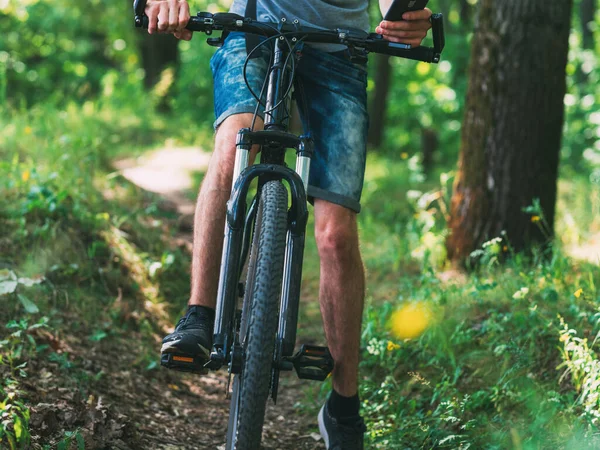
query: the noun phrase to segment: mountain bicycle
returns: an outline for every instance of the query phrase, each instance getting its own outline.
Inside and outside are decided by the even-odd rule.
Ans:
[[[295,352],[305,234],[308,215],[306,192],[313,149],[310,136],[289,133],[289,106],[294,79],[296,55],[295,50],[299,42],[344,44],[353,61],[366,62],[368,53],[378,53],[437,64],[445,43],[442,14],[432,14],[433,48],[419,47],[385,41],[381,35],[354,29],[327,30],[301,26],[298,20],[268,23],[230,13],[200,12],[190,20],[186,28],[211,35],[215,31],[222,32],[220,36],[207,38],[208,45],[221,46],[229,32],[241,32],[260,37],[261,41],[249,52],[247,61],[260,46],[270,45],[271,62],[260,93],[253,93],[257,103],[252,127],[238,131],[231,197],[227,204],[226,225],[218,289],[213,346],[209,361],[204,365],[195,357],[164,353],[161,362],[164,366],[184,371],[203,373],[227,366],[229,377],[227,388],[229,394],[232,375],[233,383],[226,446],[228,450],[259,449],[266,406],[269,396],[276,402],[281,371],[295,370],[299,378],[323,381],[333,369],[333,360],[327,347],[304,344]],[[144,15],[146,0],[136,0],[134,4],[135,26],[148,28],[148,18]],[[254,130],[254,123],[261,103],[264,107],[264,130]],[[250,150],[254,144],[261,147],[259,164],[249,165]],[[296,151],[295,171],[286,166],[285,154],[289,148]],[[258,185],[257,192],[248,204],[250,185],[256,179]]]

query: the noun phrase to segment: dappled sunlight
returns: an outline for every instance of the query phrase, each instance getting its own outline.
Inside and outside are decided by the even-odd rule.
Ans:
[[[167,147],[150,151],[135,159],[125,159],[119,160],[114,163],[115,168],[121,171],[122,175],[131,182],[148,191],[160,194],[173,194],[190,189],[193,185],[192,173],[198,171],[206,171],[210,158],[210,154],[197,147]]]
[[[576,259],[581,260],[600,265],[600,234],[596,234],[584,240],[582,244],[570,246],[565,248],[565,253],[569,256]]]
[[[227,426],[226,370],[202,377],[160,370],[159,347],[163,334],[171,330],[190,297],[191,248],[197,190],[207,170],[214,140],[213,87],[209,60],[215,51],[200,34],[187,43],[148,35],[132,26],[131,2],[59,0],[0,0],[0,300],[0,448],[221,448]],[[486,93],[473,96],[492,108],[485,114],[474,114],[482,129],[469,128],[468,92],[477,87],[468,73],[507,70],[502,58],[489,58],[469,69],[470,44],[477,41],[478,11],[500,8],[503,2],[467,0],[435,3],[431,9],[445,9],[447,43],[440,65],[390,58],[387,89],[377,59],[370,57],[367,87],[369,102],[385,89],[387,100],[368,105],[371,111],[383,111],[380,144],[369,146],[358,223],[362,259],[366,270],[366,295],[361,334],[359,395],[367,430],[366,448],[388,450],[407,448],[535,448],[570,449],[599,448],[597,428],[600,421],[600,141],[600,14],[592,12],[586,25],[581,8],[592,0],[575,0],[568,57],[564,118],[554,225],[535,198],[522,200],[502,193],[498,177],[482,177],[481,194],[516,208],[501,226],[515,222],[545,233],[538,246],[523,254],[513,247],[506,232],[484,226],[467,229],[468,237],[478,236],[465,261],[449,261],[447,245],[456,175],[472,164],[472,179],[494,166],[506,172],[517,166],[528,168],[527,176],[512,178],[509,185],[526,190],[557,174],[541,174],[550,149],[535,161],[524,156],[535,135],[529,131],[519,152],[506,156],[501,137],[532,128],[528,121],[497,129],[504,78],[484,77]],[[266,414],[265,448],[311,450],[324,448],[313,421],[333,382],[331,377],[322,384],[300,383],[294,375],[282,378],[281,401]],[[314,240],[314,209],[309,207],[297,343],[323,344],[325,340],[321,315],[319,255]],[[499,142],[476,144],[476,154],[457,165],[457,155],[473,136],[493,130]],[[192,11],[226,11],[233,0],[189,2]],[[533,35],[537,36],[551,8],[540,8]],[[510,83],[520,101],[531,92],[520,83]],[[515,35],[508,32],[484,44],[498,43]],[[496,220],[497,210],[473,211]],[[531,117],[532,122],[548,112],[540,106]],[[515,70],[524,68],[524,61],[511,60]],[[471,196],[464,213],[476,203]],[[480,165],[472,163],[485,153]]]

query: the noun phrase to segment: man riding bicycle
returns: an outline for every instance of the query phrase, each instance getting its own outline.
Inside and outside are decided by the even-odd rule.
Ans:
[[[366,64],[351,62],[347,49],[337,44],[300,44],[296,49],[300,53],[296,73],[296,99],[304,129],[315,142],[307,193],[314,205],[315,234],[320,260],[320,304],[328,346],[335,362],[332,377],[333,390],[319,413],[319,427],[328,449],[363,449],[364,423],[359,414],[358,379],[359,346],[365,289],[365,276],[359,249],[357,222],[364,177],[368,120],[366,98],[367,77]],[[215,127],[216,132],[214,152],[199,193],[195,216],[191,290],[188,311],[178,322],[174,332],[163,338],[162,352],[200,356],[208,361],[212,342],[219,273],[225,223],[226,203],[230,195],[238,129],[251,127],[257,101],[246,87],[243,70],[247,54],[246,40],[243,34],[232,32],[210,61],[214,79]],[[325,0],[314,2],[307,0],[247,0],[235,0],[229,11],[246,17],[249,11],[262,21],[299,20],[301,25],[330,29],[343,27],[369,30],[368,0]],[[148,0],[146,7],[150,33],[172,33],[179,39],[191,40],[192,32],[185,29],[190,17],[187,0]],[[401,22],[382,21],[375,30],[387,40],[419,46],[429,30],[431,10],[407,12]],[[254,91],[259,93],[269,65],[269,52],[264,47],[248,64],[246,75]],[[380,0],[381,11],[387,11],[392,0]],[[260,110],[255,128],[261,128],[263,115]],[[257,148],[253,148],[251,159],[256,156]]]

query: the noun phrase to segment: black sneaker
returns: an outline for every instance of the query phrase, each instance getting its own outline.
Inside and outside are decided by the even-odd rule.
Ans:
[[[366,427],[361,416],[357,416],[350,418],[344,418],[343,422],[338,420],[330,415],[327,402],[325,402],[318,415],[318,421],[320,433],[324,440],[327,450],[364,450],[364,434],[366,431]]]
[[[166,367],[178,370],[205,373],[204,364],[208,361],[212,345],[212,340],[214,324],[214,315],[207,308],[196,306],[190,306],[187,312],[178,322],[174,332],[168,335],[162,340],[161,357],[161,364]]]

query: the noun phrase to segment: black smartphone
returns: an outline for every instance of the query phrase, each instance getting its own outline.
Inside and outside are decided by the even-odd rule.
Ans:
[[[407,12],[421,10],[425,8],[429,0],[394,0],[392,4],[389,9],[385,15],[384,19],[390,21],[398,21],[403,20],[402,15]]]

